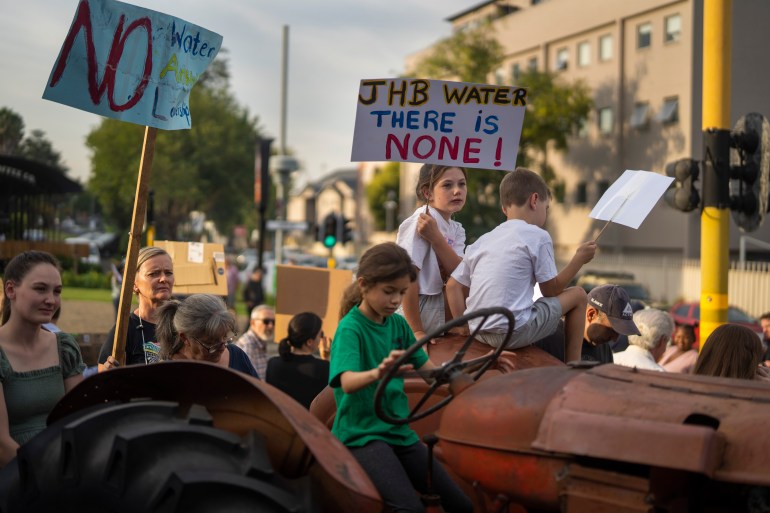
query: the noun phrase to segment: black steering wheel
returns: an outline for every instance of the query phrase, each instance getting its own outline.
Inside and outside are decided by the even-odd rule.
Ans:
[[[428,333],[408,348],[402,356],[398,358],[381,379],[374,396],[374,406],[376,415],[383,421],[398,425],[410,423],[423,418],[442,408],[453,398],[451,394],[432,406],[420,411],[430,397],[435,393],[438,388],[455,380],[464,378],[476,381],[500,355],[513,334],[515,320],[511,311],[502,307],[490,307],[465,314],[450,321]],[[436,369],[419,374],[431,384],[406,418],[395,418],[386,413],[383,407],[383,399],[386,388],[391,381],[399,375],[399,369],[422,347],[432,339],[440,336],[452,328],[465,325],[471,320],[481,318],[477,327],[469,334],[461,348],[455,353],[452,359]],[[466,361],[461,361],[477,334],[483,327],[489,318],[496,315],[501,315],[507,318],[508,324],[505,340],[506,342],[489,354]]]

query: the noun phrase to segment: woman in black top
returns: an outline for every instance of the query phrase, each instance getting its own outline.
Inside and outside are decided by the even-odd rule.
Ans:
[[[125,343],[126,365],[154,363],[158,361],[160,347],[156,340],[155,333],[158,308],[171,298],[174,283],[173,264],[171,257],[163,248],[151,247],[142,248],[139,252],[133,290],[138,300],[138,306],[129,316]],[[99,371],[114,367],[115,361],[112,357],[115,327],[113,327],[102,347],[98,359]]]
[[[279,342],[279,356],[271,358],[268,362],[266,373],[266,382],[285,392],[308,409],[312,401],[328,383],[329,371],[329,362],[315,357],[314,354],[325,339],[322,327],[322,320],[314,313],[306,312],[295,315],[289,323],[288,336]]]

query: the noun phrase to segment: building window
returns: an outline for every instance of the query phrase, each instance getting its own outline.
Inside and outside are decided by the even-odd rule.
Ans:
[[[538,67],[538,61],[537,57],[533,57],[528,60],[528,70],[531,71],[537,71]]]
[[[645,23],[637,26],[637,48],[639,49],[646,48],[650,47],[651,43],[652,33],[652,23]]]
[[[587,193],[587,182],[579,182],[577,186],[575,194],[575,204],[584,204],[588,202]]]
[[[581,119],[577,129],[577,134],[576,132],[577,137],[582,138],[586,138],[588,135],[588,118],[585,118]]]
[[[600,180],[597,184],[599,198],[601,198],[609,188],[611,183],[607,180]]]
[[[678,97],[674,96],[674,97],[665,98],[662,108],[657,117],[658,120],[663,123],[666,124],[674,123],[678,121]]]
[[[605,107],[598,110],[598,126],[600,134],[608,134],[612,133],[613,127],[613,112],[611,107]]]
[[[590,65],[590,46],[589,42],[580,42],[577,47],[577,63],[579,67],[584,67]]]
[[[647,102],[639,102],[635,103],[633,112],[630,121],[630,125],[632,128],[641,129],[647,127],[648,123],[649,103]]]
[[[499,68],[499,69],[495,71],[495,83],[498,85],[504,85],[505,79],[505,71],[503,68]]]
[[[516,84],[519,78],[521,73],[520,66],[518,63],[514,63],[511,67],[511,75],[514,86]]]
[[[556,61],[555,70],[566,70],[568,66],[569,52],[567,48],[562,48],[557,50],[556,57]]]
[[[612,59],[613,55],[613,39],[612,35],[608,34],[600,37],[599,42],[599,61],[606,61]]]
[[[664,40],[666,43],[678,41],[681,36],[681,18],[679,14],[666,17],[664,21],[665,33]]]

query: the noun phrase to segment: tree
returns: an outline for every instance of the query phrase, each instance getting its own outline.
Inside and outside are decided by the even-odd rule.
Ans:
[[[55,150],[52,143],[46,137],[44,131],[37,129],[31,131],[31,135],[24,138],[19,148],[19,155],[35,161],[42,162],[62,171],[65,172],[66,168],[61,161],[61,153]]]
[[[378,169],[371,181],[367,186],[366,191],[369,209],[373,217],[376,229],[381,230],[385,229],[387,212],[385,207],[386,203],[391,200],[391,196],[398,197],[400,179],[399,172],[399,164],[396,162],[387,162],[382,169]]]
[[[24,122],[22,117],[11,109],[4,107],[0,109],[0,154],[16,155],[24,136]]]
[[[175,238],[179,226],[188,220],[190,211],[203,211],[209,220],[213,220],[221,233],[229,233],[236,224],[254,224],[253,190],[255,145],[258,134],[257,119],[250,116],[247,110],[239,105],[229,89],[227,60],[217,58],[190,93],[190,106],[195,119],[191,130],[159,131],[156,142],[150,186],[155,192],[156,225],[159,237]],[[122,227],[130,225],[144,130],[142,126],[106,119],[88,135],[86,143],[93,153],[91,175],[88,186],[102,204],[105,214]]]
[[[523,125],[517,164],[539,170],[545,181],[554,188],[559,185],[554,172],[547,163],[547,152],[551,144],[557,150],[567,150],[567,137],[576,131],[588,114],[592,106],[588,89],[583,83],[568,84],[562,83],[552,74],[533,71],[522,76],[517,85],[528,88],[527,111]],[[471,31],[457,31],[452,35],[436,44],[426,56],[419,60],[409,74],[426,78],[482,83],[487,83],[489,74],[500,68],[504,58],[502,46],[496,41],[491,24],[487,23]],[[465,226],[468,243],[472,242],[504,219],[499,206],[498,189],[502,174],[497,170],[483,170],[473,169],[468,171],[468,194],[465,208],[455,217]],[[530,157],[534,153],[540,155],[541,159],[537,163]]]
[[[593,106],[590,90],[582,80],[567,84],[553,73],[534,71],[530,71],[521,76],[518,85],[528,89],[528,102],[526,118],[522,128],[520,152],[531,155],[534,151],[541,157],[535,168],[539,169],[541,175],[549,186],[556,187],[560,181],[556,180],[556,173],[548,163],[548,150],[551,145],[555,150],[565,151],[568,147],[568,137],[578,131],[588,116]]]

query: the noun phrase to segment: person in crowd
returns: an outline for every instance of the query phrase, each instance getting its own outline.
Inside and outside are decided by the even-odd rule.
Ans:
[[[247,314],[250,315],[254,308],[264,303],[264,292],[262,280],[263,280],[263,271],[260,267],[255,267],[248,279],[243,289],[242,294],[243,301],[245,302]]]
[[[226,303],[229,308],[235,308],[236,298],[239,281],[239,273],[238,268],[232,256],[228,256],[226,259],[226,269],[227,299]]]
[[[629,345],[625,350],[614,354],[614,363],[625,366],[658,371],[666,370],[656,362],[665,349],[674,330],[674,322],[669,314],[660,310],[649,308],[651,309],[640,310],[633,314],[633,321],[640,333],[639,335],[632,335],[628,337]]]
[[[692,373],[694,367],[698,357],[698,351],[692,347],[695,340],[695,332],[693,326],[687,325],[677,325],[672,338],[672,343],[668,346],[658,362],[666,371],[687,374]]]
[[[234,343],[247,354],[249,359],[261,378],[265,377],[268,359],[268,345],[274,342],[275,321],[275,312],[273,308],[267,305],[262,304],[255,307],[251,312],[249,326],[248,330]]]
[[[328,382],[329,372],[329,362],[314,356],[321,346],[327,343],[322,327],[322,319],[313,312],[304,312],[294,316],[289,323],[288,330],[288,336],[279,342],[279,356],[270,358],[267,365],[265,381],[286,393],[308,409],[313,399],[324,389]]]
[[[446,320],[444,288],[445,281],[462,260],[465,242],[465,232],[461,224],[451,218],[464,207],[467,192],[466,171],[460,167],[425,164],[421,167],[415,193],[419,201],[423,200],[427,206],[419,206],[414,213],[399,226],[396,243],[407,251],[418,271],[418,279],[411,284],[401,310],[416,337],[420,338],[444,324]]]
[[[592,241],[581,244],[572,259],[561,272],[557,272],[551,238],[545,228],[550,200],[550,191],[541,176],[527,169],[521,167],[505,175],[500,184],[500,197],[502,208],[507,220],[490,232],[483,235],[466,250],[464,258],[450,278],[467,290],[467,312],[494,306],[503,306],[511,310],[515,317],[515,330],[510,341],[504,340],[507,328],[507,320],[501,316],[491,318],[477,335],[479,340],[496,347],[504,344],[509,349],[524,347],[556,331],[560,318],[565,315],[566,349],[566,361],[579,360],[587,293],[582,288],[567,286],[582,266],[593,259],[597,245]],[[533,289],[537,282],[543,296],[533,302]],[[462,302],[462,298],[453,297],[449,299],[450,306]],[[448,293],[457,296],[457,287],[447,285]],[[469,330],[474,331],[480,320],[470,322]]]
[[[766,312],[760,316],[759,321],[763,333],[762,336],[763,345],[765,349],[764,353],[763,358],[764,365],[770,367],[770,312]]]
[[[764,350],[760,341],[755,332],[744,326],[733,324],[723,324],[718,327],[709,335],[704,344],[695,365],[693,373],[699,375],[736,378],[740,379],[770,381],[770,371],[760,364]]]
[[[623,288],[613,284],[606,284],[594,288],[588,293],[584,321],[584,329],[582,335],[582,344],[580,350],[580,359],[605,364],[614,362],[613,353],[611,349],[611,343],[621,335],[641,335],[633,321],[633,310],[627,293]],[[564,333],[558,330],[551,335],[538,341],[534,344],[557,358],[564,360]]]
[[[374,412],[373,397],[378,384],[383,375],[415,340],[414,332],[402,316],[394,314],[417,274],[410,255],[395,243],[381,243],[367,250],[360,259],[356,281],[345,290],[340,311],[341,317],[331,349],[330,382],[338,408],[331,432],[345,445],[367,473],[390,511],[425,511],[417,495],[408,491],[413,488],[423,493],[427,490],[428,450],[408,424],[393,425],[382,420]],[[441,499],[443,510],[449,513],[474,511],[471,501],[453,481],[439,462],[434,460],[433,487]],[[392,416],[403,419],[409,413],[408,400],[404,390],[403,378],[397,377],[390,381],[384,395],[385,407]],[[435,367],[421,347],[410,359],[406,368],[431,369]]]
[[[130,365],[155,363],[159,358],[159,347],[155,334],[158,308],[171,298],[174,282],[173,263],[171,257],[164,249],[151,246],[140,249],[138,256],[133,291],[138,299],[138,306],[130,315],[128,319],[125,346],[125,364]],[[112,327],[101,349],[98,360],[100,372],[116,366],[117,360],[112,357],[114,337],[116,325]]]
[[[4,271],[4,295],[0,328],[0,468],[15,457],[18,448],[45,429],[48,415],[58,401],[83,380],[84,363],[77,343],[71,335],[61,332],[56,333],[43,329],[43,325],[50,322],[61,303],[62,280],[58,260],[48,253],[39,251],[25,251],[11,259]]]
[[[208,362],[242,372],[256,378],[260,377],[245,353],[233,343],[236,330],[236,322],[221,297],[210,294],[193,294],[181,301],[172,298],[158,308],[156,334],[160,349],[160,359],[165,360],[195,360]]]

